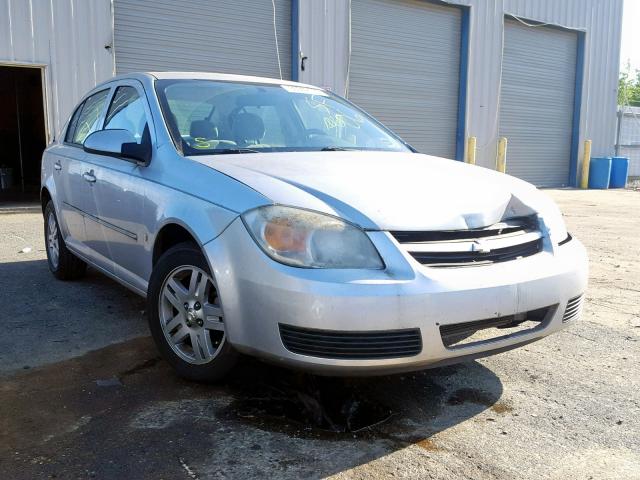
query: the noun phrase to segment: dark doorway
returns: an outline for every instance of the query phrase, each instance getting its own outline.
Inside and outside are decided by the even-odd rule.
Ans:
[[[0,138],[0,202],[21,202],[36,199],[39,193],[41,156],[46,144],[45,116],[44,112],[42,68],[0,66]]]

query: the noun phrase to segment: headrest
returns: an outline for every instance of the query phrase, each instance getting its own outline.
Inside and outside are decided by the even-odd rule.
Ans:
[[[190,136],[193,138],[217,139],[218,137],[218,130],[216,126],[211,122],[207,120],[195,120],[191,122],[190,129]]]
[[[234,118],[233,125],[233,131],[235,139],[239,142],[248,141],[254,141],[259,142],[263,137],[265,133],[265,128],[263,120],[258,115],[250,113],[240,113]]]

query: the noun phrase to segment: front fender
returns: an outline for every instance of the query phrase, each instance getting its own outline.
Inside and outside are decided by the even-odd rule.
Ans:
[[[155,224],[150,230],[154,237],[165,226],[169,224],[177,224],[184,228],[202,245],[217,237],[239,214],[228,209],[191,196],[173,191],[170,196],[161,196],[147,195],[148,208],[154,212]]]
[[[147,280],[151,276],[153,251],[158,235],[164,227],[171,224],[178,225],[186,230],[201,247],[208,242],[220,235],[231,222],[238,217],[238,213],[207,201],[154,183],[146,190],[145,207],[145,217],[149,223],[146,227],[147,231],[147,245],[149,260],[147,267],[148,271],[143,273]]]

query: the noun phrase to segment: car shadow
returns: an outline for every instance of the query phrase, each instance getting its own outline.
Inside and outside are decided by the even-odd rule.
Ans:
[[[25,371],[1,380],[0,471],[1,478],[30,478],[56,475],[59,479],[91,471],[99,478],[180,478],[191,472],[194,478],[230,477],[235,478],[321,478],[361,465],[404,448],[420,448],[436,456],[439,449],[432,436],[490,409],[492,418],[510,410],[510,405],[501,403],[502,385],[497,375],[479,363],[473,362],[403,375],[352,379],[319,377],[286,370],[245,357],[225,382],[213,385],[199,384],[179,379],[165,362],[159,359],[150,338],[143,337],[103,348],[78,357]]]
[[[60,281],[50,273],[46,259],[14,262],[0,262],[0,311],[4,332],[0,337],[0,376],[25,367],[31,367],[62,360],[113,343],[148,334],[144,311],[146,303],[143,299],[94,269],[89,268],[85,277],[76,281]]]

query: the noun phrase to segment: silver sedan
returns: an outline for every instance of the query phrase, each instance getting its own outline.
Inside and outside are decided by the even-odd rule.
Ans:
[[[146,73],[117,77],[95,88],[81,100],[58,139],[45,152],[42,167],[42,195],[48,263],[55,277],[66,280],[80,277],[88,264],[146,298],[150,330],[161,354],[182,376],[199,380],[217,380],[231,370],[239,351],[285,365],[331,375],[365,375],[414,370],[489,355],[527,344],[565,327],[579,317],[587,279],[588,260],[582,244],[568,234],[557,206],[535,187],[507,175],[455,161],[423,155],[354,105],[323,89],[292,82],[218,74],[180,73]]]

